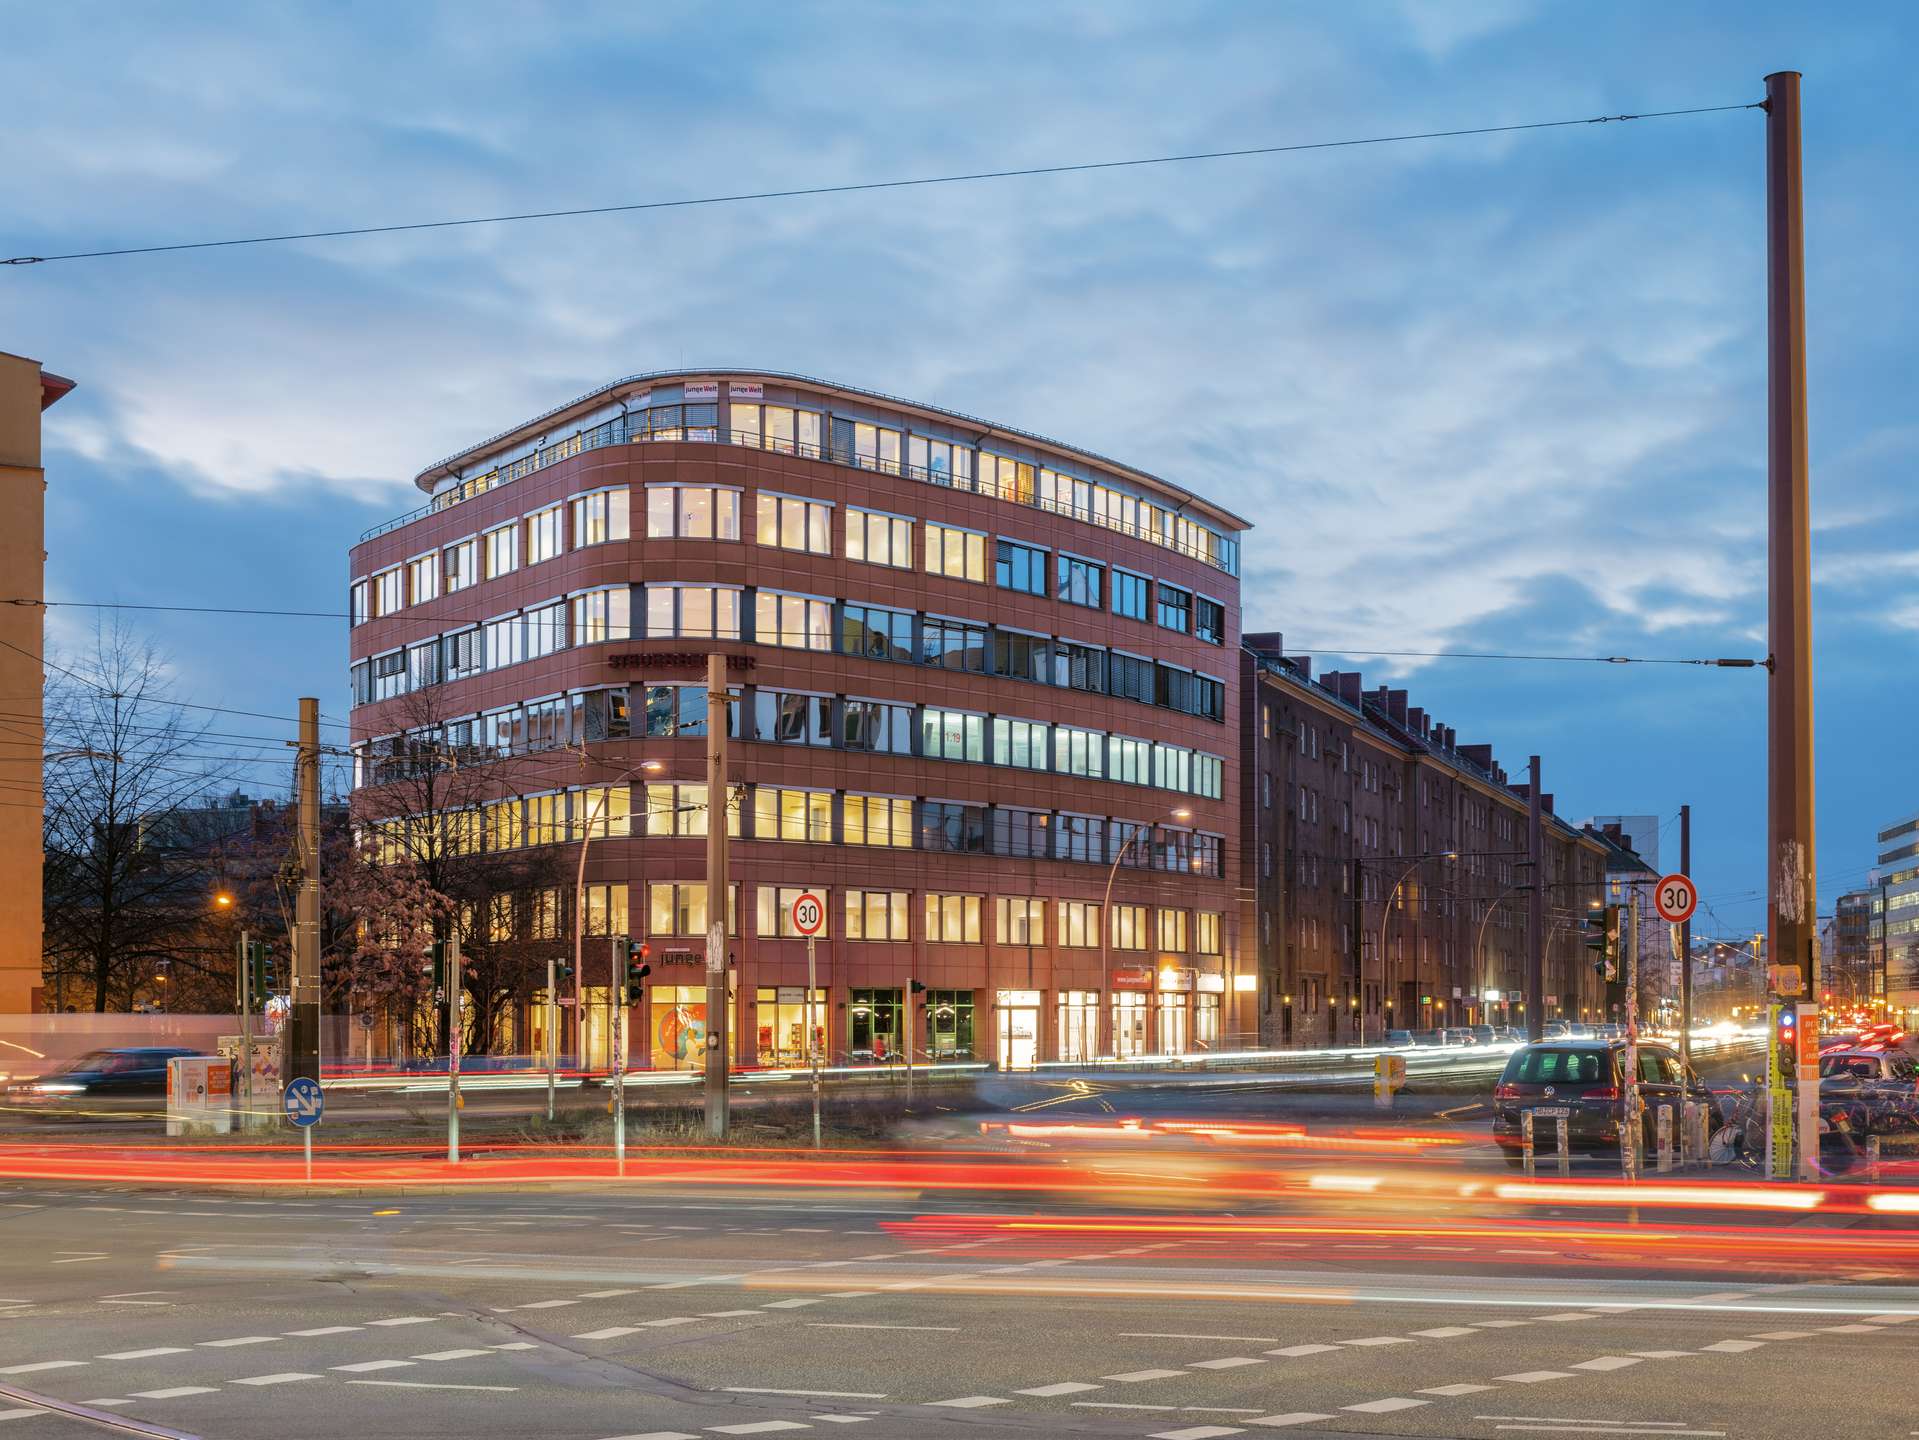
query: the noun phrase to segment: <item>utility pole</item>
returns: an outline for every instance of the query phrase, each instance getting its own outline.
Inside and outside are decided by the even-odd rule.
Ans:
[[[1680,990],[1681,1020],[1679,1048],[1682,1071],[1689,1077],[1691,1073],[1691,1051],[1690,1042],[1694,1021],[1693,980],[1691,945],[1691,918],[1689,914],[1680,926]],[[1680,811],[1680,872],[1691,877],[1690,817],[1690,804],[1682,804]]]
[[[557,961],[549,956],[547,967],[545,1040],[546,1038],[546,1118],[550,1124],[555,1118],[555,1102],[557,1055],[557,1037],[555,1032],[558,1021],[557,989]]]
[[[299,700],[299,734],[296,765],[298,793],[298,851],[303,874],[297,899],[290,983],[290,1009],[283,1081],[301,1077],[320,1081],[319,1031],[320,1021],[319,928],[320,900],[319,808],[319,701],[305,696]]]
[[[1796,967],[1801,975],[1800,1033],[1817,1037],[1818,965],[1816,951],[1817,892],[1814,801],[1809,462],[1806,374],[1800,74],[1788,71],[1766,76],[1766,163],[1769,345],[1768,467],[1769,555],[1768,817],[1768,922],[1772,964]],[[1819,1157],[1817,1114],[1819,1080],[1816,1062],[1798,1066],[1798,1111],[1802,1178],[1816,1177]]]
[[[706,966],[706,1047],[704,1073],[704,1121],[708,1139],[725,1140],[728,1129],[728,986],[727,957],[728,883],[727,828],[727,739],[731,698],[726,689],[726,657],[714,652],[708,656],[707,699],[708,766],[707,771],[708,815],[706,857],[706,888],[708,919]]]
[[[253,1072],[251,1030],[252,952],[249,930],[240,931],[238,963],[236,969],[236,1002],[241,1026],[242,1114],[242,1129],[253,1128]]]
[[[1537,754],[1529,758],[1527,862],[1531,869],[1531,886],[1528,896],[1528,929],[1525,979],[1528,1041],[1536,1042],[1543,1039],[1545,914],[1545,886],[1541,792],[1541,760]]]
[[[460,937],[456,925],[446,943],[446,962],[448,1047],[448,1162],[456,1164],[460,1161],[459,1116],[461,1101],[459,1086],[460,1062],[463,1038],[463,1021]]]
[[[1625,941],[1626,954],[1625,975],[1626,981],[1625,1004],[1626,1013],[1625,1082],[1623,1086],[1623,1112],[1620,1130],[1622,1164],[1626,1180],[1636,1180],[1640,1176],[1643,1127],[1640,1111],[1637,987],[1639,976],[1639,938],[1640,902],[1636,887],[1629,901],[1629,923]]]

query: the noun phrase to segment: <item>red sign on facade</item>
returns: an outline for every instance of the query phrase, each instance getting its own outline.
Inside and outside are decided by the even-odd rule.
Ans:
[[[1114,970],[1112,976],[1112,988],[1124,990],[1150,990],[1154,982],[1154,971],[1148,967],[1127,967]]]

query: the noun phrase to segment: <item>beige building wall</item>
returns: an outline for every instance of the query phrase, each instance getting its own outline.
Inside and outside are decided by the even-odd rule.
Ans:
[[[40,754],[43,746],[42,683],[44,548],[44,473],[41,463],[41,413],[72,388],[72,382],[44,372],[37,361],[0,352],[0,600],[31,599],[32,605],[0,604],[0,747],[0,1015],[37,1009],[42,981],[42,834]]]

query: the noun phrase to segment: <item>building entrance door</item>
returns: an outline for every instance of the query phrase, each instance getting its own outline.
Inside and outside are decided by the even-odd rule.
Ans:
[[[1000,991],[997,997],[997,1067],[1003,1071],[1033,1069],[1038,1056],[1039,1006],[1040,996],[1038,991]]]

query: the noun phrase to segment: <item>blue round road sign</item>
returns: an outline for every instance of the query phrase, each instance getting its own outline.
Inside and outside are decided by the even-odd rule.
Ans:
[[[297,1077],[287,1083],[283,1096],[284,1113],[296,1126],[305,1127],[320,1123],[324,1108],[324,1099],[321,1087],[317,1081],[306,1077]]]

